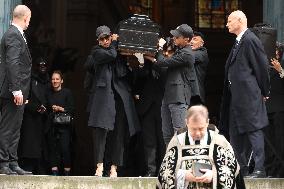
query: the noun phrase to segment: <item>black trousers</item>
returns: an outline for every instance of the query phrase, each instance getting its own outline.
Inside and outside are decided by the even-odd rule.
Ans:
[[[24,110],[24,105],[18,106],[10,99],[6,99],[0,98],[0,167],[7,166],[8,166],[10,162],[17,162],[18,160],[17,152],[19,140],[20,138],[20,130],[22,122]]]
[[[155,174],[158,170],[164,156],[165,150],[165,145],[162,132],[161,108],[159,104],[152,104],[148,111],[145,113],[141,119],[142,131],[144,149],[146,166],[147,166],[147,172],[150,173]]]
[[[115,121],[114,130],[111,131],[103,128],[94,128],[93,131],[94,152],[95,164],[95,168],[97,164],[98,163],[105,163],[109,165],[113,165],[122,166],[123,162],[124,146],[125,134],[127,131],[128,127],[127,120],[122,100],[118,98],[117,97],[115,107],[116,105],[116,114]]]
[[[268,113],[269,123],[269,127],[265,128],[264,132],[265,134],[265,151],[266,153],[265,166],[267,173],[268,176],[283,178],[284,176],[284,136],[283,138],[284,132],[284,111],[270,113]]]
[[[255,131],[243,133],[239,133],[235,123],[235,119],[234,117],[230,115],[229,122],[230,127],[229,128],[230,142],[235,152],[236,157],[240,165],[241,169],[245,168],[247,165],[252,151],[253,151],[252,156],[255,163],[254,171],[263,171],[265,170],[264,165],[265,156],[264,143],[264,134],[262,129],[257,130]]]
[[[48,138],[49,158],[51,168],[52,167],[60,167],[61,164],[63,164],[64,168],[70,168],[71,166],[71,124],[70,126],[66,125],[58,126],[60,125],[54,126],[53,124],[53,126],[50,130]]]

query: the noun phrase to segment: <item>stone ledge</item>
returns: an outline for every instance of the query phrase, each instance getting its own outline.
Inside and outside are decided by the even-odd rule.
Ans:
[[[157,178],[137,177],[129,177],[109,178],[105,177],[101,178],[90,176],[72,176],[68,177],[48,176],[16,176],[0,175],[0,189],[155,189],[156,187]],[[248,189],[284,189],[284,179],[272,178],[267,179],[245,179],[246,187]]]
[[[284,178],[260,178],[258,179],[245,179],[246,189],[284,189]]]

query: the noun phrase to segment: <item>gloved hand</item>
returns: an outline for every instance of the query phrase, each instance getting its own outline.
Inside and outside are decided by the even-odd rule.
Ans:
[[[134,54],[137,58],[139,63],[142,64],[144,64],[144,58],[142,53],[134,53]]]
[[[161,50],[166,42],[163,38],[160,38],[159,41],[159,45],[158,43],[159,47],[160,49],[161,47]]]

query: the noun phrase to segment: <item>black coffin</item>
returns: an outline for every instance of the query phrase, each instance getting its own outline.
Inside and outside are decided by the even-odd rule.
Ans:
[[[124,20],[119,23],[118,30],[119,39],[118,48],[121,52],[128,53],[132,53],[139,52],[145,54],[155,54],[157,50],[157,46],[159,35],[160,29],[159,25],[150,20],[148,16],[144,15],[138,15],[136,14],[134,15],[128,19]]]

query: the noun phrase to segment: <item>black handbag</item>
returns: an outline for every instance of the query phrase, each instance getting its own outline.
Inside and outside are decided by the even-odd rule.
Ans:
[[[54,124],[66,125],[70,125],[71,124],[73,119],[70,113],[64,112],[58,112],[54,114],[53,121]]]

